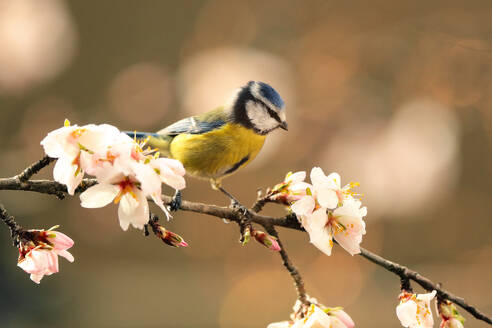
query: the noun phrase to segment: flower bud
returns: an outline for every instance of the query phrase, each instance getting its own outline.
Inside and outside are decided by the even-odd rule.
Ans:
[[[443,320],[440,327],[445,328],[464,328],[463,324],[466,318],[460,315],[456,307],[450,300],[439,301],[438,307],[439,313]]]
[[[261,231],[255,230],[254,232],[253,230],[253,235],[256,241],[262,244],[271,250],[276,251],[280,251],[281,249],[276,239],[276,238]]]
[[[242,246],[244,246],[250,241],[251,237],[251,231],[250,227],[246,227],[243,232],[241,238],[241,242]]]
[[[187,247],[188,245],[181,236],[166,229],[162,226],[158,224],[158,227],[154,230],[157,236],[165,243],[170,246],[175,247]]]
[[[455,318],[451,318],[451,319],[443,321],[440,326],[442,328],[464,328],[464,327],[463,323],[459,320]]]

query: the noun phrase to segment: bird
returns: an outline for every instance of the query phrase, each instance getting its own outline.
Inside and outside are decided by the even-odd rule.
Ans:
[[[200,115],[188,117],[178,121],[155,133],[147,132],[125,132],[138,140],[146,140],[147,145],[158,151],[160,156],[172,158],[180,161],[183,165],[187,174],[193,177],[209,180],[213,189],[221,189],[221,181],[249,163],[257,156],[264,144],[267,135],[278,128],[288,130],[284,102],[277,91],[267,83],[256,81],[250,81],[245,85],[239,88],[225,105]]]

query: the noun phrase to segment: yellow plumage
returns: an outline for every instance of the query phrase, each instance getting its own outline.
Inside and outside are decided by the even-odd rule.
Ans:
[[[261,149],[265,140],[265,136],[257,134],[253,130],[245,128],[238,124],[234,124],[230,123],[223,126],[222,128],[202,134],[180,134],[173,139],[170,145],[170,156],[182,162],[188,173],[196,177],[212,179],[217,180],[232,173],[239,168],[245,165],[255,158]]]

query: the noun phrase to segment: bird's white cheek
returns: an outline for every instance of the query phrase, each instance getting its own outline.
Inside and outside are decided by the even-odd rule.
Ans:
[[[246,104],[246,112],[249,119],[256,129],[263,131],[268,131],[274,129],[278,124],[278,122],[270,116],[265,108],[261,105],[252,101],[248,101]]]

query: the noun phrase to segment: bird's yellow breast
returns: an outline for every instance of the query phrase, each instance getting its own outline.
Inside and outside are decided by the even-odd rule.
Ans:
[[[232,173],[249,162],[254,159],[264,144],[265,136],[257,133],[238,124],[229,123],[224,125],[220,128],[203,134],[180,134],[173,139],[170,145],[170,156],[180,161],[186,169],[187,173],[197,177],[206,178],[217,179]]]

